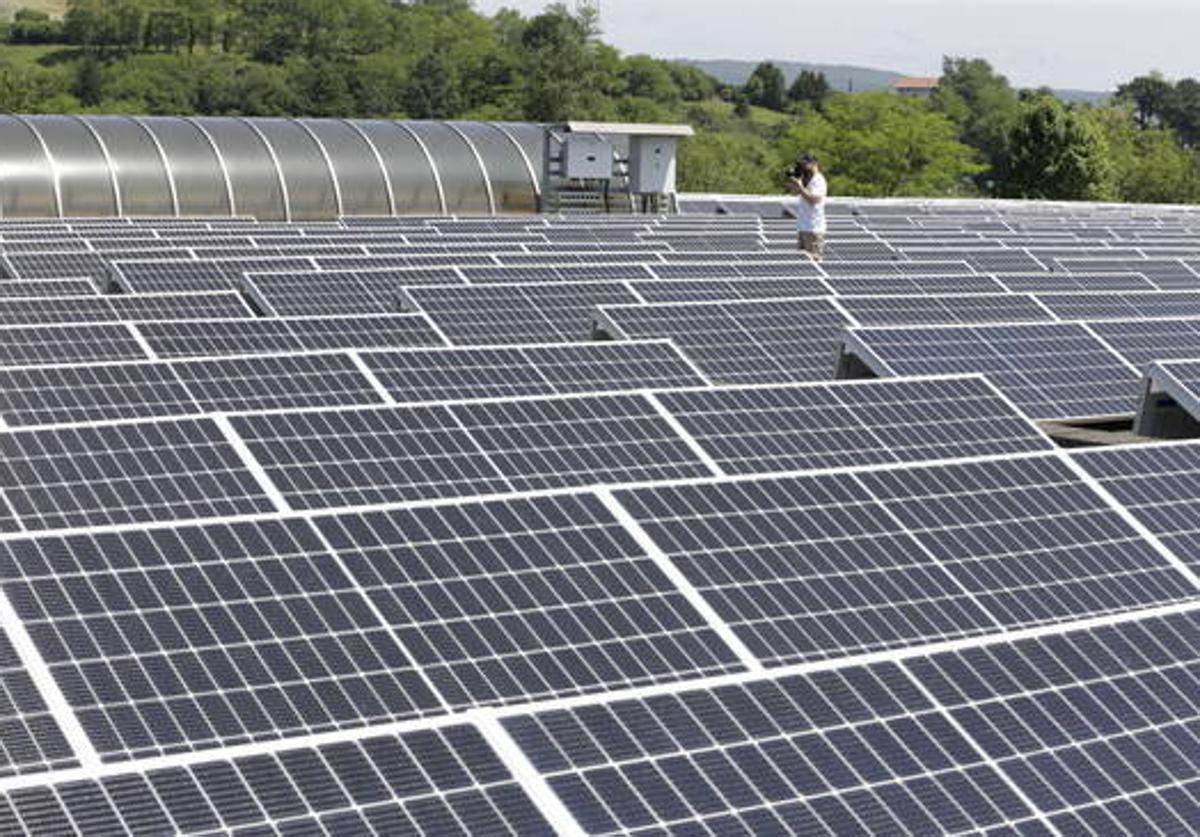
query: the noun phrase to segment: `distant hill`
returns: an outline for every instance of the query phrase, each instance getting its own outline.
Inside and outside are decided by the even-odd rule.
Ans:
[[[847,65],[837,65],[782,61],[776,60],[775,64],[782,69],[789,83],[803,70],[823,72],[834,90],[862,92],[890,88],[894,80],[909,74],[900,72]],[[757,63],[753,61],[733,60],[675,59],[683,63],[690,64],[708,73],[724,83],[739,85],[747,81]],[[1063,89],[1053,91],[1064,101],[1097,104],[1112,96],[1109,92]]]
[[[859,92],[889,88],[894,80],[906,74],[897,72],[847,65],[814,64],[801,62],[775,61],[776,65],[782,70],[790,83],[803,70],[822,72],[835,90],[845,91],[852,89]],[[726,84],[744,84],[752,73],[757,62],[737,60],[710,60],[676,59],[683,63],[694,65]]]

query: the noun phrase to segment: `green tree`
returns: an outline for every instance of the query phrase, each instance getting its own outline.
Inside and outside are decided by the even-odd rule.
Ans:
[[[981,171],[976,152],[958,140],[955,124],[943,114],[933,111],[926,102],[904,98],[883,91],[858,94],[835,94],[828,98],[823,113],[810,112],[785,134],[779,145],[781,159],[792,160],[805,153],[817,154],[834,193],[868,196],[947,196],[968,193],[972,190],[964,181]]]
[[[930,100],[933,109],[948,116],[958,125],[961,141],[980,151],[988,167],[976,177],[977,184],[985,191],[990,181],[993,192],[999,188],[1007,176],[1009,152],[1009,138],[1020,113],[1019,99],[1006,78],[996,72],[986,60],[945,57],[943,61],[943,72],[937,89]]]
[[[1011,136],[1011,172],[1006,191],[1012,197],[1041,199],[1105,201],[1118,199],[1116,173],[1111,160],[1107,138],[1096,122],[1081,111],[1069,110],[1055,97],[1041,96],[1025,105]]]
[[[522,36],[522,44],[526,57],[524,71],[524,111],[527,118],[538,121],[561,122],[578,115],[589,88],[596,81],[589,21],[571,13],[559,4],[531,20]]]
[[[824,73],[806,70],[802,70],[797,76],[788,90],[787,97],[788,101],[794,104],[804,103],[819,109],[831,92],[831,88]]]
[[[461,107],[450,62],[446,55],[438,50],[428,53],[418,61],[404,93],[403,104],[408,116],[419,119],[444,119],[458,115]]]
[[[1176,82],[1164,111],[1165,121],[1176,133],[1180,142],[1189,147],[1193,147],[1200,143],[1200,82],[1191,78],[1185,78]]]
[[[781,111],[784,107],[787,89],[786,79],[782,71],[771,62],[763,62],[757,65],[743,88],[743,93],[750,104],[776,111]]]
[[[88,107],[99,105],[103,100],[102,77],[102,69],[98,59],[94,54],[88,53],[79,65],[75,84],[73,92],[83,106]]]
[[[775,149],[763,138],[745,134],[702,132],[680,143],[678,163],[678,186],[682,191],[757,194],[771,193],[777,189],[778,174],[784,167]]]
[[[1118,196],[1121,201],[1137,203],[1191,203],[1200,201],[1200,163],[1195,152],[1181,146],[1174,131],[1162,128],[1139,129],[1124,108],[1108,107],[1092,111],[1087,114],[1105,134],[1116,179]]]
[[[1136,77],[1129,82],[1118,87],[1116,93],[1117,99],[1133,105],[1136,121],[1141,128],[1146,129],[1162,122],[1165,116],[1174,92],[1171,84],[1159,72],[1153,72],[1145,76]]]

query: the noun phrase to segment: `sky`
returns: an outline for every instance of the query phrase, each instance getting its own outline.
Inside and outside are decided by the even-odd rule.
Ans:
[[[1169,77],[1200,76],[1195,43],[1200,27],[1200,4],[1194,0],[1150,0],[1119,2],[1107,0],[918,0],[600,0],[603,39],[627,53],[645,53],[660,57],[770,59],[858,65],[919,75],[938,75],[943,54],[987,58],[1016,85],[1111,91],[1118,83],[1156,68]],[[547,0],[475,0],[475,8],[487,14],[506,6],[530,15],[544,9]]]

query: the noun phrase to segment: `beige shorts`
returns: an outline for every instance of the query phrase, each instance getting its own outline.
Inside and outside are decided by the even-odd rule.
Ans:
[[[825,243],[825,235],[821,233],[803,232],[798,232],[798,244],[800,252],[806,252],[810,254],[814,260],[819,261],[823,258]]]

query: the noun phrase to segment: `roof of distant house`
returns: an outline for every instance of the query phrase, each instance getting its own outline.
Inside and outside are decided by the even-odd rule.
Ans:
[[[932,77],[903,77],[896,79],[893,83],[893,87],[897,89],[936,89],[939,85],[940,79]]]

